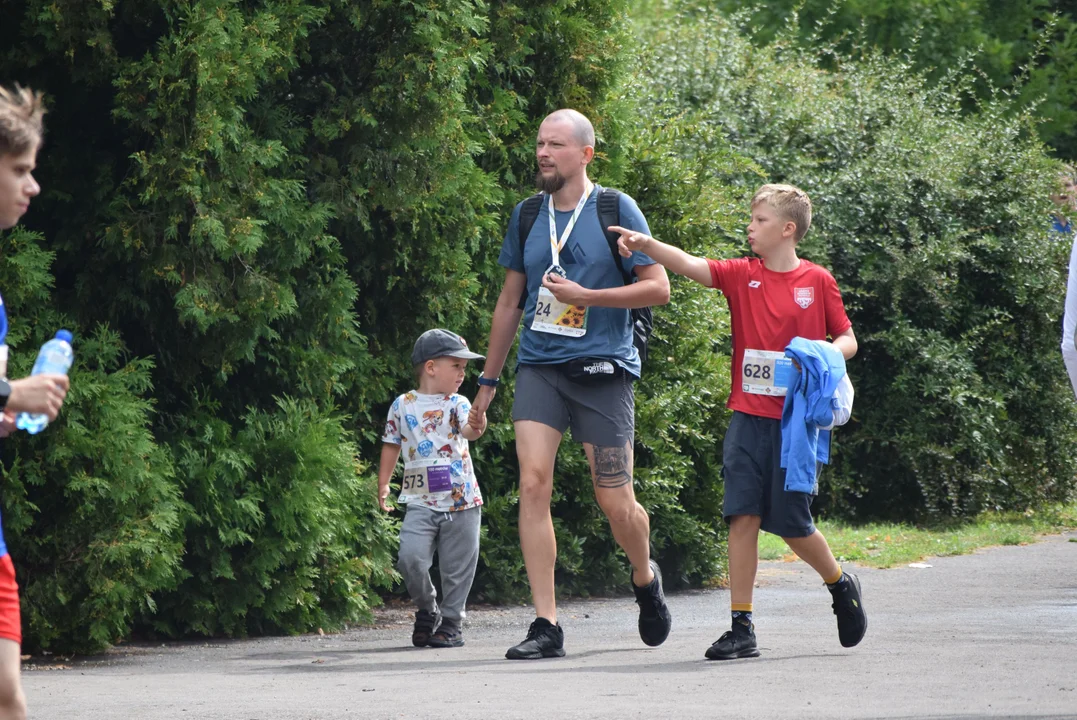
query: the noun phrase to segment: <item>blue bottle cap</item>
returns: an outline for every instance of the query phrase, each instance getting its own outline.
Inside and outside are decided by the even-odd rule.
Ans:
[[[61,329],[56,332],[55,338],[60,339],[70,344],[73,340],[73,336],[71,332],[65,329]]]

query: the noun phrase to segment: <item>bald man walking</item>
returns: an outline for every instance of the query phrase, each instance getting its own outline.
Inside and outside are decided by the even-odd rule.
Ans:
[[[523,318],[513,411],[520,472],[519,535],[536,614],[525,639],[506,653],[509,660],[564,656],[564,633],[557,619],[554,578],[556,544],[551,509],[556,454],[566,428],[583,447],[590,465],[596,500],[608,519],[614,537],[632,564],[631,581],[639,608],[639,632],[645,644],[655,647],[665,641],[672,626],[658,566],[649,556],[649,516],[635,498],[633,484],[634,403],[633,383],[641,374],[641,360],[634,344],[630,309],[668,303],[670,288],[665,269],[640,252],[624,259],[613,256],[600,219],[599,198],[616,199],[621,226],[650,234],[645,218],[632,198],[593,185],[586,170],[594,155],[595,135],[591,123],[578,111],[565,109],[550,114],[540,125],[536,146],[538,199],[519,203],[513,211],[498,261],[507,272],[493,317],[486,362],[473,408],[485,413],[495,394],[499,376]],[[527,202],[537,214],[529,213],[530,230],[522,237],[520,219]]]

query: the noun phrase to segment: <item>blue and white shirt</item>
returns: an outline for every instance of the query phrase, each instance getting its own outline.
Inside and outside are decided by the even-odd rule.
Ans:
[[[641,362],[634,344],[629,310],[594,306],[588,309],[587,332],[580,338],[531,330],[544,272],[552,262],[547,211],[544,205],[527,238],[524,258],[520,256],[519,228],[520,202],[513,211],[498,261],[501,266],[526,274],[527,294],[517,361],[522,364],[555,364],[583,357],[601,357],[613,360],[637,377],[641,374]],[[589,289],[604,289],[624,286],[624,278],[615,261],[598,216],[597,200],[600,187],[596,185],[585,204],[569,238],[559,254],[559,264],[566,272],[567,278]],[[620,225],[650,235],[647,222],[635,201],[623,192],[620,196]],[[651,265],[655,262],[643,253],[635,252],[628,258],[618,257],[626,272],[631,273],[637,265]],[[573,211],[554,211],[558,238],[572,217]]]

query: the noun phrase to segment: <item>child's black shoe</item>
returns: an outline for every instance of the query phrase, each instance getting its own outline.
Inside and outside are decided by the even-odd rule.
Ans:
[[[430,637],[428,643],[428,647],[441,648],[461,647],[465,644],[460,628],[450,621],[443,621],[439,628]]]
[[[437,618],[435,614],[423,609],[416,611],[415,621],[413,629],[412,642],[415,647],[424,647],[428,645],[430,641],[432,632],[437,622]]]

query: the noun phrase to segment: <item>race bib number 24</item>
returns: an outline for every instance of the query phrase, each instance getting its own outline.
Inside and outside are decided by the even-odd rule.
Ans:
[[[583,337],[586,333],[588,308],[580,306],[566,304],[558,301],[553,294],[543,287],[539,290],[534,318],[531,327],[533,331],[563,335],[574,337]]]

